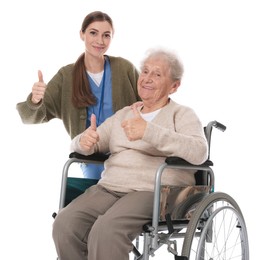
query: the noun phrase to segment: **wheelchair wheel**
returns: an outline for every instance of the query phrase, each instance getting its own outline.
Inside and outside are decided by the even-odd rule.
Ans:
[[[187,228],[183,244],[182,255],[186,257],[190,260],[213,260],[220,259],[229,260],[233,259],[238,260],[249,260],[249,249],[247,231],[244,219],[241,211],[238,205],[232,197],[224,193],[219,192],[215,192],[210,194],[200,202],[191,218]]]

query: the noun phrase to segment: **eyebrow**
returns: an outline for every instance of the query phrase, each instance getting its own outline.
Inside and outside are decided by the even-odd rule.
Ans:
[[[89,28],[90,31],[93,30],[98,32],[99,30],[95,28]],[[111,31],[104,31],[106,32],[102,32],[105,33],[111,33]]]

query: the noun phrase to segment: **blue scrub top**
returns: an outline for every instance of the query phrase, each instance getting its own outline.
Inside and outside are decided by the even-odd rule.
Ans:
[[[104,122],[107,118],[113,115],[112,98],[112,88],[111,73],[111,69],[110,64],[108,58],[106,58],[104,68],[104,72],[102,80],[99,86],[99,88],[95,83],[91,77],[87,74],[92,92],[97,98],[97,102],[95,105],[87,107],[87,118],[86,127],[88,128],[90,125],[90,120],[91,114],[95,114],[97,121],[97,126]],[[81,166],[82,171],[85,178],[94,179],[100,179],[101,173],[104,169],[104,166],[99,164],[88,164],[82,163]]]

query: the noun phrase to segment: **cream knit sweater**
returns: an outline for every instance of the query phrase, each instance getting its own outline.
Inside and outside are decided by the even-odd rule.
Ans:
[[[180,105],[171,100],[165,107],[164,106],[151,122],[147,122],[147,126],[142,140],[132,141],[128,140],[121,126],[121,122],[126,119],[134,116],[130,107],[126,107],[120,110],[97,128],[100,138],[99,142],[87,153],[80,149],[79,142],[80,134],[73,139],[71,145],[71,150],[86,155],[96,152],[110,153],[111,155],[105,163],[105,169],[99,182],[100,184],[109,189],[121,192],[140,191],[153,191],[156,171],[159,165],[164,162],[165,158],[169,156],[175,156],[180,157],[193,164],[201,164],[207,159],[208,153],[208,148],[202,125],[199,119],[195,113],[191,108]],[[166,185],[185,186],[194,185],[195,181],[193,171],[166,169],[162,177],[162,183]]]

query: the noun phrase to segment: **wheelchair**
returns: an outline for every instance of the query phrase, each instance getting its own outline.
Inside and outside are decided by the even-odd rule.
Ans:
[[[210,153],[212,129],[215,128],[225,132],[226,127],[222,124],[216,121],[211,121],[204,128],[205,135],[207,139],[209,148],[209,153],[207,161],[200,165],[193,165],[182,159],[177,157],[167,157],[165,161],[156,171],[154,194],[152,222],[144,225],[141,233],[134,242],[134,247],[132,252],[135,260],[148,260],[155,256],[156,252],[163,246],[167,246],[167,254],[172,254],[172,258],[176,260],[249,260],[249,245],[246,224],[240,208],[236,201],[229,195],[223,192],[214,190],[215,184],[215,180],[214,173],[212,169],[213,163],[210,159]],[[108,155],[102,154],[94,154],[89,156],[85,156],[77,153],[71,153],[63,168],[59,206],[59,210],[63,207],[97,181],[68,176],[69,169],[72,163],[95,163],[102,164],[108,157]],[[176,190],[175,194],[179,194],[175,187],[165,187],[161,185],[161,176],[165,168],[176,169],[190,169],[195,170],[196,185],[182,189],[187,195],[184,200],[177,204],[171,212],[167,214],[165,208],[173,206],[173,196],[168,197]],[[54,218],[57,213],[53,213]]]

